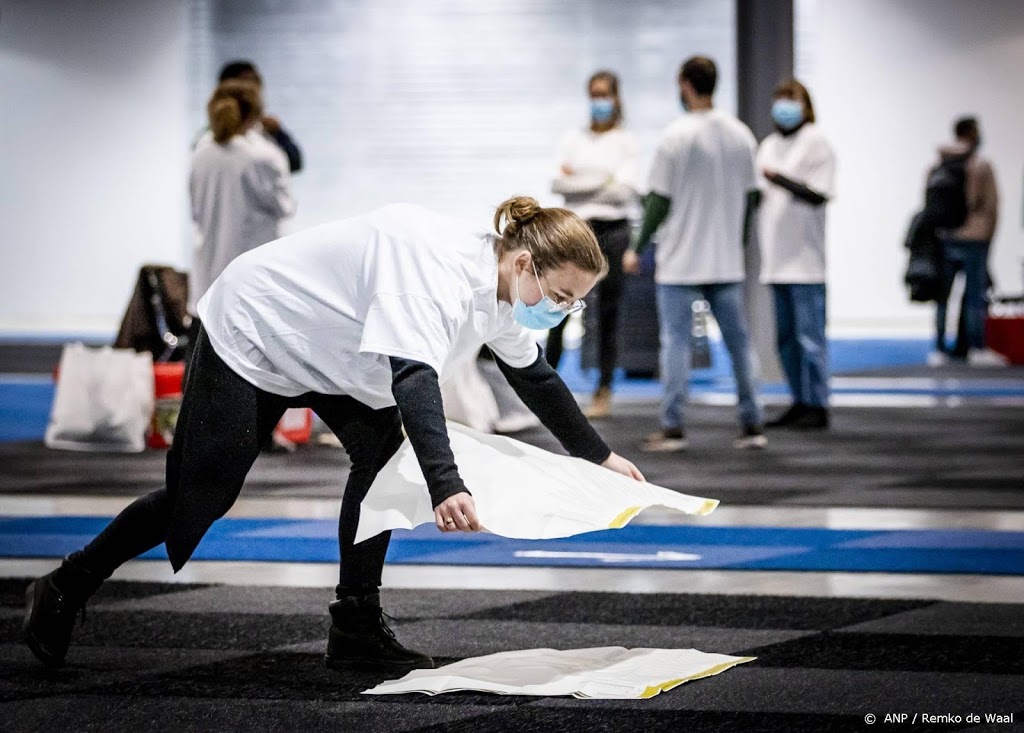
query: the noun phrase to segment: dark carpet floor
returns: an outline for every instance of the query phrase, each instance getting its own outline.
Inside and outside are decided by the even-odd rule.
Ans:
[[[416,590],[384,591],[384,605],[397,619],[398,638],[446,663],[462,658],[521,648],[610,646],[684,648],[758,657],[756,661],[643,701],[587,701],[564,698],[503,697],[469,693],[369,698],[358,693],[383,679],[370,674],[336,673],[321,666],[328,621],[325,589],[197,586],[110,582],[95,596],[63,670],[44,671],[20,642],[20,611],[25,580],[2,580],[0,588],[0,728],[5,731],[143,730],[148,731],[434,731],[445,733],[472,731],[865,731],[864,715],[893,713],[1010,714],[1024,720],[1024,605],[702,595]],[[1012,725],[972,726],[916,723],[914,731],[1020,730]]]
[[[835,408],[832,430],[824,433],[771,432],[769,449],[761,452],[739,452],[730,445],[737,428],[731,407],[694,407],[688,430],[692,448],[684,454],[642,454],[636,449],[645,433],[657,427],[656,405],[619,405],[614,418],[596,424],[614,450],[636,461],[650,481],[688,493],[719,498],[724,505],[761,504],[816,506],[1024,509],[1024,409],[967,404],[954,407],[916,408]],[[89,495],[137,495],[162,485],[165,459],[162,452],[123,456],[52,451],[37,443],[0,443],[0,494],[47,493]],[[349,466],[343,451],[309,444],[291,455],[263,454],[250,475],[242,496],[338,497]],[[560,448],[544,429],[534,429],[515,437],[556,451]]]
[[[971,367],[963,360],[953,360],[947,364],[937,367],[932,367],[925,365],[904,365],[845,371],[836,375],[846,377],[869,377],[899,379],[926,379],[947,380],[952,379],[976,382],[1010,381],[1021,382],[1024,378],[1024,366],[1014,365],[1003,368],[987,368]]]

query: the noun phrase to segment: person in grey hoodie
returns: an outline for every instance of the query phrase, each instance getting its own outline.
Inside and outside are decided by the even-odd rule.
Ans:
[[[937,349],[929,358],[929,364],[936,365],[947,362],[946,327],[948,299],[956,274],[963,270],[965,277],[965,288],[963,304],[963,319],[967,340],[967,362],[974,366],[998,366],[1007,363],[1002,356],[985,348],[985,319],[987,312],[986,292],[989,286],[987,260],[998,217],[998,195],[994,173],[990,162],[978,154],[981,138],[978,122],[975,117],[963,117],[954,123],[955,142],[939,147],[940,166],[963,161],[966,215],[962,224],[954,229],[940,229],[938,233],[942,254],[941,282],[936,311]]]

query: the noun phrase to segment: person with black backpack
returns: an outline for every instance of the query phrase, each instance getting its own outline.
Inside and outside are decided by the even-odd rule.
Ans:
[[[939,147],[939,163],[930,170],[927,181],[925,208],[922,214],[922,226],[934,230],[937,238],[936,349],[929,357],[929,365],[941,365],[948,361],[950,354],[946,341],[946,324],[948,300],[956,274],[962,270],[966,276],[962,318],[967,339],[967,359],[972,366],[997,366],[1006,364],[1005,357],[985,348],[986,293],[989,286],[987,263],[988,254],[997,223],[998,197],[993,169],[989,161],[978,155],[981,139],[978,121],[973,117],[963,117],[954,123],[955,142]]]

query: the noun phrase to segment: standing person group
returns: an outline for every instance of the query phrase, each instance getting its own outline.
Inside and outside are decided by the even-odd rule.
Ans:
[[[574,128],[565,135],[557,155],[558,170],[551,189],[564,197],[566,207],[589,223],[609,264],[609,271],[597,287],[599,361],[600,379],[587,414],[592,419],[609,416],[613,375],[618,353],[617,332],[619,308],[623,287],[622,257],[628,247],[630,238],[630,214],[638,198],[636,172],[637,145],[633,135],[622,127],[623,110],[618,77],[610,71],[599,71],[589,79],[587,87],[590,103],[590,119],[587,128]],[[549,331],[546,352],[549,363],[556,369],[562,356],[564,321]]]
[[[835,165],[833,151],[816,126],[813,105],[807,89],[794,79],[776,87],[771,113],[776,129],[758,148],[752,133],[740,120],[713,107],[717,70],[712,59],[697,56],[683,63],[678,79],[684,114],[663,132],[652,168],[642,227],[623,260],[625,272],[638,272],[640,253],[660,230],[655,273],[660,324],[660,366],[664,388],[660,430],[646,437],[642,450],[656,452],[683,450],[687,446],[686,425],[693,312],[696,302],[706,299],[721,331],[736,381],[740,431],[733,444],[738,448],[762,448],[767,445],[763,412],[757,391],[756,359],[751,349],[744,302],[745,248],[751,246],[753,226],[756,217],[762,255],[761,281],[772,286],[775,304],[777,344],[794,404],[769,427],[827,428],[828,424],[829,376],[826,330],[825,205],[832,195]]]

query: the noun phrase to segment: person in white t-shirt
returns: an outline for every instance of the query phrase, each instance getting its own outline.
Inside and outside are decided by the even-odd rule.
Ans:
[[[760,144],[757,157],[761,195],[758,223],[758,235],[762,254],[761,281],[772,286],[774,297],[778,351],[793,399],[790,409],[766,425],[770,427],[788,426],[797,428],[824,429],[828,427],[829,381],[828,347],[826,337],[826,272],[825,227],[826,204],[834,194],[835,158],[832,148],[816,124],[813,104],[806,88],[798,80],[790,79],[776,86],[771,114],[777,129]]]
[[[660,327],[660,371],[664,389],[661,417],[662,429],[647,436],[641,449],[647,451],[674,451],[686,449],[685,412],[688,397],[693,305],[706,299],[719,326],[730,357],[737,386],[741,432],[734,442],[736,448],[762,448],[768,443],[763,431],[763,414],[758,394],[744,307],[744,253],[756,194],[754,166],[755,138],[740,120],[712,106],[718,70],[711,59],[699,56],[686,60],[678,77],[681,100],[686,113],[664,130],[656,151],[641,229],[623,260],[625,272],[638,272],[640,253],[658,231],[655,276]]]
[[[630,243],[630,216],[638,199],[638,184],[636,179],[637,145],[633,134],[622,127],[623,111],[618,77],[610,71],[599,71],[590,78],[587,86],[590,102],[590,122],[586,128],[573,128],[563,138],[557,154],[557,170],[551,189],[564,197],[565,206],[590,224],[609,263],[609,272],[597,288],[600,379],[591,404],[586,413],[591,419],[607,417],[610,413],[611,387],[617,359],[617,322],[623,286],[622,257]],[[546,352],[549,363],[557,369],[562,351],[563,322],[549,331]]]
[[[175,572],[187,562],[210,525],[233,505],[251,466],[286,407],[311,407],[340,439],[352,461],[339,517],[340,581],[330,611],[332,619],[326,661],[333,668],[368,667],[397,672],[434,664],[428,656],[402,647],[384,621],[378,593],[390,532],[354,544],[361,503],[376,475],[403,442],[403,425],[425,476],[440,531],[479,531],[474,503],[455,465],[444,419],[440,385],[486,344],[521,398],[572,454],[643,481],[635,465],[610,451],[580,411],[570,391],[546,361],[526,329],[549,328],[576,308],[608,266],[588,225],[568,210],[541,207],[532,198],[520,197],[503,202],[494,216],[496,234],[413,205],[392,205],[364,215],[308,229],[247,252],[229,264],[198,305],[202,324],[167,465],[167,486],[133,502],[87,546],[29,587],[25,624],[27,644],[41,661],[53,667],[63,663],[76,615],[96,588],[121,564],[163,543]]]

